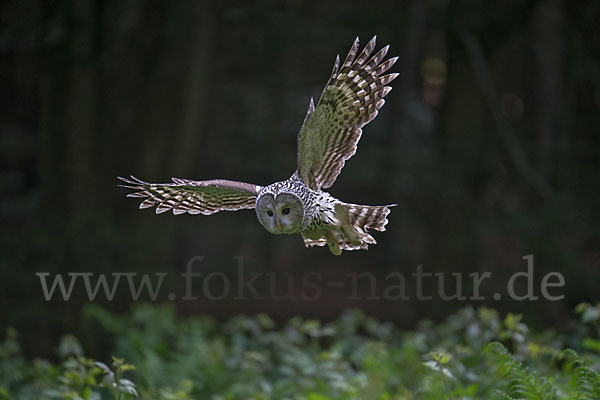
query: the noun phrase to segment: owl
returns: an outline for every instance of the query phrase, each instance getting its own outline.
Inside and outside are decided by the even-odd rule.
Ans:
[[[297,138],[297,169],[289,179],[265,186],[220,179],[200,181],[173,178],[171,183],[148,183],[132,176],[128,178],[118,177],[125,184],[119,185],[134,191],[127,197],[142,198],[140,209],[156,206],[156,214],[171,210],[175,215],[184,213],[208,215],[224,210],[255,209],[258,221],[271,234],[301,234],[306,246],[327,246],[333,254],[338,255],[344,250],[356,250],[365,249],[376,242],[369,230],[384,231],[391,205],[371,206],[346,203],[335,198],[324,190],[332,186],[345,163],[356,151],[363,127],[375,118],[385,102],[384,98],[392,88],[387,85],[397,77],[397,73],[386,73],[397,60],[397,56],[386,60],[389,44],[373,54],[376,44],[376,37],[372,38],[359,53],[359,40],[357,36],[344,62],[340,64],[339,54],[336,58],[331,76],[316,107],[311,97],[307,112]]]

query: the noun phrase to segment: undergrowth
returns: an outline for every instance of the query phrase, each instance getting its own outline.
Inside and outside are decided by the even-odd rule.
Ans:
[[[183,399],[306,399],[310,400],[351,399],[407,400],[474,399],[600,400],[600,306],[585,304],[576,308],[581,317],[577,325],[566,333],[550,331],[532,332],[519,315],[510,314],[502,319],[495,310],[465,308],[441,323],[423,322],[413,331],[401,332],[388,323],[376,321],[355,310],[330,323],[295,318],[278,327],[268,316],[236,317],[222,325],[206,317],[178,319],[171,305],[136,305],[128,315],[116,315],[92,304],[84,308],[84,317],[114,339],[113,356],[103,360],[87,358],[79,341],[71,335],[64,336],[56,349],[59,362],[53,363],[43,359],[26,360],[21,354],[17,332],[10,328],[0,346],[0,399],[109,399],[122,400],[135,398],[168,400]]]

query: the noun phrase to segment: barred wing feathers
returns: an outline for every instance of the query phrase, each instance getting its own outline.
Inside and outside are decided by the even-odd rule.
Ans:
[[[358,142],[362,134],[362,127],[374,119],[385,102],[384,98],[392,88],[388,84],[397,77],[397,73],[382,75],[391,68],[397,60],[397,56],[383,61],[390,46],[386,46],[372,56],[377,37],[372,38],[358,56],[359,40],[357,36],[341,68],[338,55],[331,77],[316,108],[311,98],[308,111],[298,137],[298,176],[310,188],[315,190],[331,187],[346,162],[356,151]]]
[[[145,199],[140,203],[140,209],[156,206],[156,214],[171,210],[175,215],[184,213],[209,215],[224,210],[233,211],[243,209],[253,209],[255,206],[256,196],[263,187],[247,183],[220,179],[215,180],[197,181],[184,179],[172,178],[173,183],[158,184],[145,182],[132,176],[129,178],[117,177],[126,184],[120,186],[134,190],[128,197],[141,198]]]

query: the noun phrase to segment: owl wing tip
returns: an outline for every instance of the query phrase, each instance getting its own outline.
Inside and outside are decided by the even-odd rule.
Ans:
[[[117,176],[117,179],[128,184],[133,184],[134,182],[135,181],[131,181],[133,180],[120,176]],[[122,186],[120,183],[118,186]]]
[[[147,184],[147,182],[141,180],[133,175],[130,175],[129,178],[126,178],[121,176],[117,176],[117,179],[128,184],[133,185],[138,185]]]

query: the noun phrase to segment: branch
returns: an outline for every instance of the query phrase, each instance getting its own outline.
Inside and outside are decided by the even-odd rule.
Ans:
[[[539,195],[544,199],[549,199],[552,195],[552,191],[549,185],[535,168],[530,165],[525,153],[520,144],[513,126],[505,119],[501,113],[496,90],[489,72],[481,46],[475,36],[471,32],[464,31],[459,34],[471,65],[474,71],[476,81],[483,97],[492,114],[498,132],[504,141],[509,155],[516,168],[530,186],[534,188]]]

